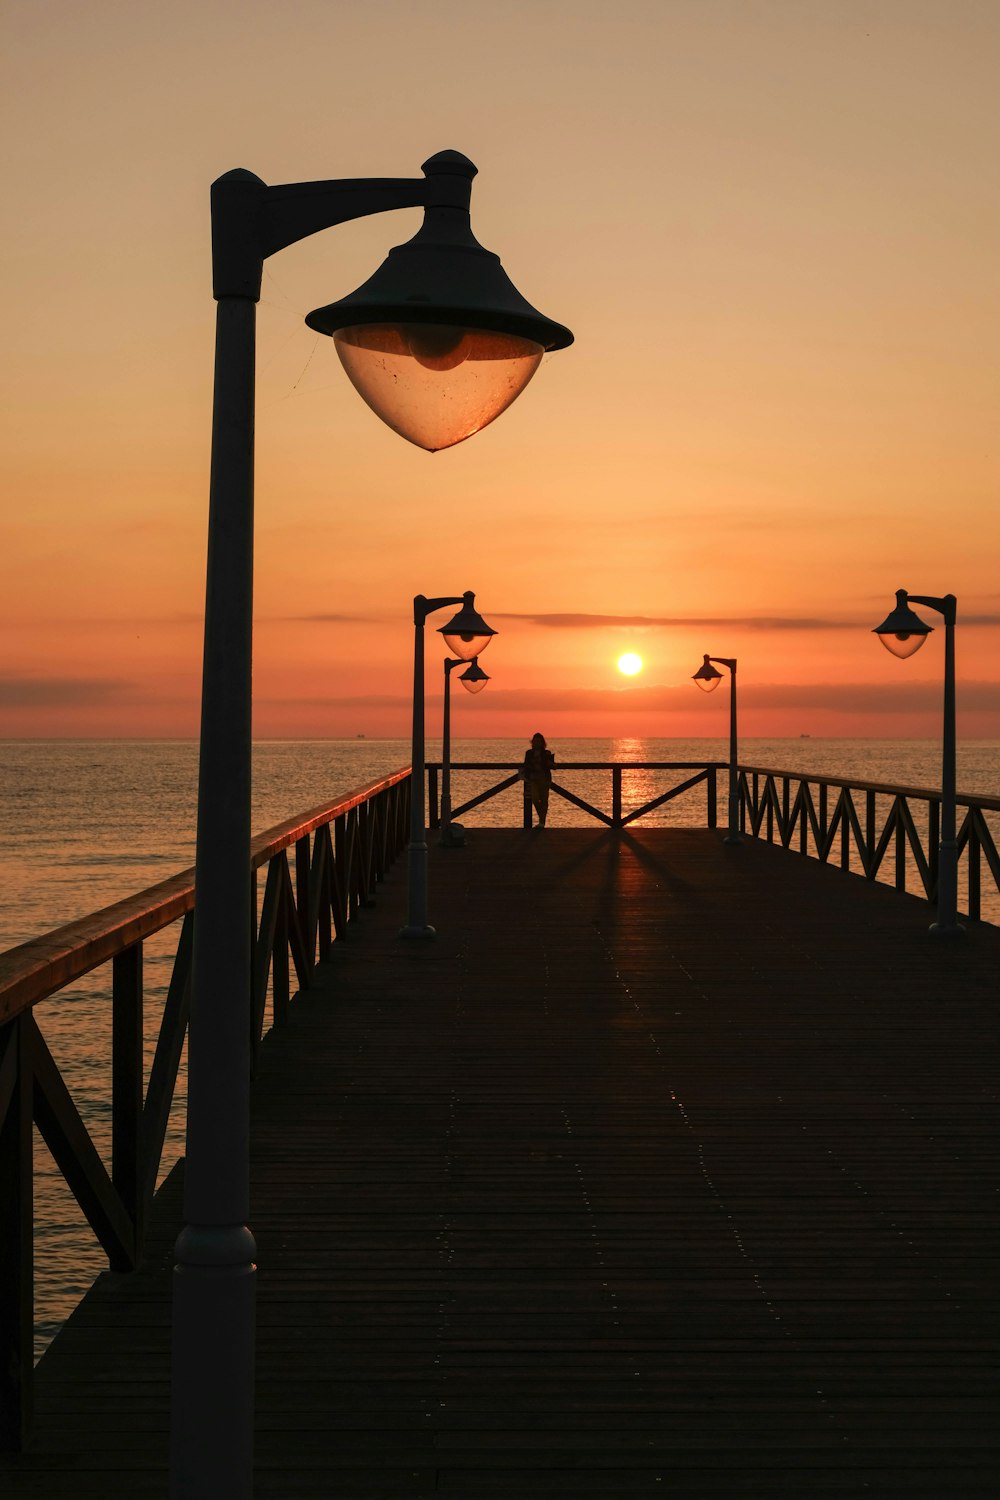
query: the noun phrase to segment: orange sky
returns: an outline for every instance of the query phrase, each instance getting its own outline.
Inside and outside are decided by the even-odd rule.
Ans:
[[[0,735],[192,735],[197,732],[213,341],[208,184],[239,165],[274,183],[337,176],[415,176],[430,153],[454,146],[478,162],[472,227],[532,303],[576,332],[576,346],[547,358],[526,393],[497,423],[461,447],[430,457],[383,427],[349,388],[330,342],[304,327],[304,313],[354,289],[420,221],[416,210],[380,216],[317,236],[268,261],[259,321],[255,726],[258,736],[402,735],[409,725],[411,596],[476,590],[478,607],[501,633],[482,660],[491,684],[461,707],[459,734],[721,734],[726,694],[707,699],[689,682],[704,652],[738,657],[745,734],[936,735],[940,722],[941,632],[911,662],[895,663],[870,635],[898,589],[959,596],[960,733],[1000,736],[998,521],[1000,10],[988,0],[650,0],[434,4],[153,0],[7,0],[4,42],[4,497],[0,543]],[[647,664],[628,686],[614,662],[630,648]],[[440,692],[434,644],[428,693]]]

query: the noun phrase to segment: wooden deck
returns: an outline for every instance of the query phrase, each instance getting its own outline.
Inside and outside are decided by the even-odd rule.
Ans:
[[[979,926],[954,943],[927,936],[927,905],[781,850],[751,843],[733,850],[708,831],[547,831],[474,831],[465,850],[431,849],[432,945],[400,942],[405,870],[395,869],[354,941],[338,945],[316,988],[293,1004],[289,1028],[268,1037],[254,1091],[253,1229],[259,1245],[257,1497],[288,1500],[677,1496],[992,1497],[998,1490],[997,1066],[1000,930]],[[170,1262],[178,1200],[177,1173],[161,1196],[147,1271],[102,1279],[40,1364],[36,1434],[28,1454],[0,1457],[0,1491],[19,1497],[165,1496]]]

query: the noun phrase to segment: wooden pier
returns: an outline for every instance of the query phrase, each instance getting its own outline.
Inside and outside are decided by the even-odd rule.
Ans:
[[[714,829],[617,829],[471,830],[465,849],[430,849],[432,943],[400,942],[405,870],[397,864],[288,1009],[288,1024],[264,1038],[253,1088],[253,1227],[259,1250],[256,1493],[258,1500],[618,1497],[993,1497],[998,1484],[997,1066],[1000,930],[976,923],[962,940],[934,940],[927,902],[754,839],[728,848]],[[0,1454],[0,1491],[15,1497],[166,1496],[171,1251],[179,1220],[179,1168],[157,1198],[141,1271],[103,1276],[38,1365],[33,1433],[24,1452]]]

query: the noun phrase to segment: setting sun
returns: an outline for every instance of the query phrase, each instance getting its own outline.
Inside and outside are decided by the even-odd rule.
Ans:
[[[622,655],[618,660],[617,664],[619,671],[625,675],[632,676],[638,674],[642,669],[643,663],[641,657],[634,653],[629,652]]]

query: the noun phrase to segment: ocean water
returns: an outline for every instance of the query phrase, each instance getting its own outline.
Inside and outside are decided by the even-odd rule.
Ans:
[[[197,745],[182,741],[0,741],[0,862],[5,898],[0,913],[0,950],[7,949],[134,893],[194,864]],[[253,829],[255,833],[410,763],[408,740],[262,741],[254,751]],[[36,1018],[98,1146],[110,1161],[110,968],[97,971],[36,1008]],[[42,1350],[106,1262],[42,1142],[36,1139],[36,1355]],[[740,760],[747,765],[916,787],[940,785],[940,746],[934,741],[801,739],[741,741]],[[552,739],[558,779],[587,801],[610,810],[611,773],[562,771],[572,761],[725,761],[729,745],[722,739]],[[176,944],[176,927],[146,943],[145,960],[148,1068]],[[1000,796],[1000,741],[970,741],[958,747],[958,791]],[[509,739],[453,741],[453,760],[520,762],[527,741]],[[521,816],[521,789],[514,788],[461,818],[468,827],[519,824]],[[653,825],[705,825],[706,793],[701,786],[651,815]],[[683,778],[683,773],[635,772],[623,778],[624,810],[640,805]],[[166,1171],[183,1151],[184,1076],[183,1065],[162,1164]],[[501,779],[502,772],[454,772],[451,797],[455,806]],[[589,822],[585,814],[556,797],[550,807],[549,826],[577,826]],[[1000,921],[1000,898],[987,894],[988,872],[984,874],[984,916]],[[725,822],[724,776],[720,779],[719,820]],[[430,740],[427,760],[440,758],[440,745]],[[990,820],[1000,842],[999,817]]]

